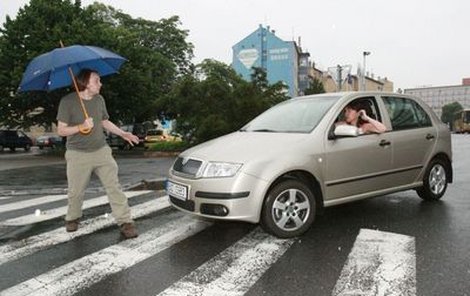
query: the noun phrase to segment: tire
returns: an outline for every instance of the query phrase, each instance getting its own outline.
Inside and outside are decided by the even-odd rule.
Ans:
[[[301,182],[296,180],[287,180],[277,184],[269,191],[267,196],[264,201],[260,223],[264,230],[280,238],[290,238],[298,236],[308,230],[314,221],[316,212],[316,203],[314,195],[308,186]]]
[[[446,161],[439,159],[433,159],[429,164],[425,172],[423,179],[423,186],[417,189],[417,193],[423,200],[432,201],[436,201],[440,199],[444,194],[447,188],[449,178],[448,173],[446,169],[448,165]]]
[[[25,151],[30,151],[31,147],[28,143],[24,148]]]

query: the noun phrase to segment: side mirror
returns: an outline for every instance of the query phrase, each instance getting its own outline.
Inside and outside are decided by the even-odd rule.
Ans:
[[[342,125],[337,125],[334,130],[334,135],[337,137],[356,137],[360,135],[360,130],[358,127],[346,124],[340,124]]]

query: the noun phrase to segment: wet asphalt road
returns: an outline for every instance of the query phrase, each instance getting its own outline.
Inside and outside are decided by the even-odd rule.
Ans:
[[[441,201],[433,203],[423,202],[414,191],[407,191],[326,209],[317,219],[313,227],[303,236],[294,240],[289,249],[250,286],[244,295],[331,295],[360,230],[371,229],[400,234],[414,238],[416,245],[416,295],[470,295],[470,146],[470,135],[453,135],[454,167],[454,183],[449,185],[447,193]],[[73,293],[77,295],[156,295],[256,229],[255,225],[233,222],[219,222],[140,262],[94,283],[87,288]],[[52,269],[123,241],[115,227],[109,227],[15,260],[0,265],[0,291],[47,272]],[[7,203],[9,198],[28,199],[27,190],[52,190],[65,187],[64,164],[59,160],[49,159],[50,164],[20,169],[1,169],[13,158],[0,155],[0,192],[11,190],[19,195],[4,195],[5,199],[0,198],[0,206]],[[122,184],[138,183],[143,180],[164,178],[173,158],[142,158],[117,157]],[[46,223],[4,231],[0,239],[0,246],[19,239],[57,228],[63,222],[60,218]],[[145,233],[164,223],[180,212],[167,208],[136,220],[140,233]],[[165,194],[160,191],[153,191],[140,197],[138,202],[131,199],[130,204],[152,200]],[[99,182],[95,179],[89,187],[95,188],[87,193],[90,198],[100,194]],[[94,217],[108,210],[106,206],[86,211],[87,216]],[[0,220],[5,220],[10,213],[0,213]],[[201,277],[211,277],[201,273]],[[16,215],[24,214],[17,210]]]
[[[64,192],[67,186],[65,162],[62,156],[50,156],[34,148],[31,152],[27,153],[20,151],[13,153],[6,151],[0,154],[0,196],[5,195],[43,194]],[[119,167],[119,179],[123,188],[126,189],[144,182],[160,181],[165,179],[168,171],[174,160],[174,156],[158,157],[153,157],[151,153],[146,153],[150,156],[145,156],[143,150],[129,151],[120,151],[114,150],[115,158]],[[98,178],[93,175],[88,188],[89,192],[104,191]]]

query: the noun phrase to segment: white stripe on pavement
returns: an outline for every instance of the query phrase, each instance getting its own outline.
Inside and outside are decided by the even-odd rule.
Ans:
[[[81,221],[79,229],[75,232],[69,233],[65,231],[64,226],[51,231],[0,246],[0,264],[2,264],[26,256],[55,245],[66,242],[78,237],[88,234],[115,224],[114,220],[110,215],[107,217],[103,215],[86,220]],[[139,218],[168,207],[170,206],[168,196],[164,196],[153,200],[140,204],[131,207],[131,212],[133,219]]]
[[[276,238],[266,233],[258,227],[253,231],[242,239],[213,258],[205,263],[158,295],[161,296],[173,295],[177,296],[186,295],[210,295],[217,296],[222,295],[227,296],[244,295],[249,289],[263,274],[272,264],[276,262],[293,243],[294,239],[286,240]]]
[[[32,199],[16,202],[2,205],[0,209],[0,213],[31,207],[37,206],[38,205],[67,199],[67,195],[46,195],[48,196],[44,196]]]
[[[48,210],[42,211],[40,215],[37,215],[34,213],[18,217],[5,220],[0,222],[0,226],[22,226],[36,223],[57,218],[65,215],[67,210],[67,206],[62,206],[64,207],[60,207]],[[83,203],[82,209],[86,209],[96,207],[103,205],[108,204],[108,199],[107,195],[103,195],[98,197],[85,200]],[[128,197],[126,198],[130,198],[152,192],[153,191],[148,190],[146,191],[127,191],[123,193]]]
[[[361,229],[350,254],[332,293],[333,296],[359,295],[372,296],[380,296],[384,295],[397,296],[412,296],[416,295],[416,271],[415,242],[414,238],[409,236],[387,232],[365,229]]]
[[[80,290],[93,284],[112,274],[122,271],[144,260],[201,231],[211,225],[211,223],[188,216],[179,211],[181,218],[175,219],[168,223],[157,227],[145,233],[134,239],[127,240],[76,260],[43,274],[5,290],[0,291],[0,295],[13,295],[17,296],[26,295],[38,295],[42,296],[49,295],[72,295],[76,293]]]
[[[13,198],[13,196],[0,196],[0,200],[5,200]]]

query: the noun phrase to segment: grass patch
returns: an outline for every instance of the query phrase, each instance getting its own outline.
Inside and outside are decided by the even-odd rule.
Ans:
[[[179,152],[184,150],[190,147],[190,146],[187,142],[179,141],[161,141],[163,142],[149,143],[145,145],[147,151],[155,151],[174,152]]]

